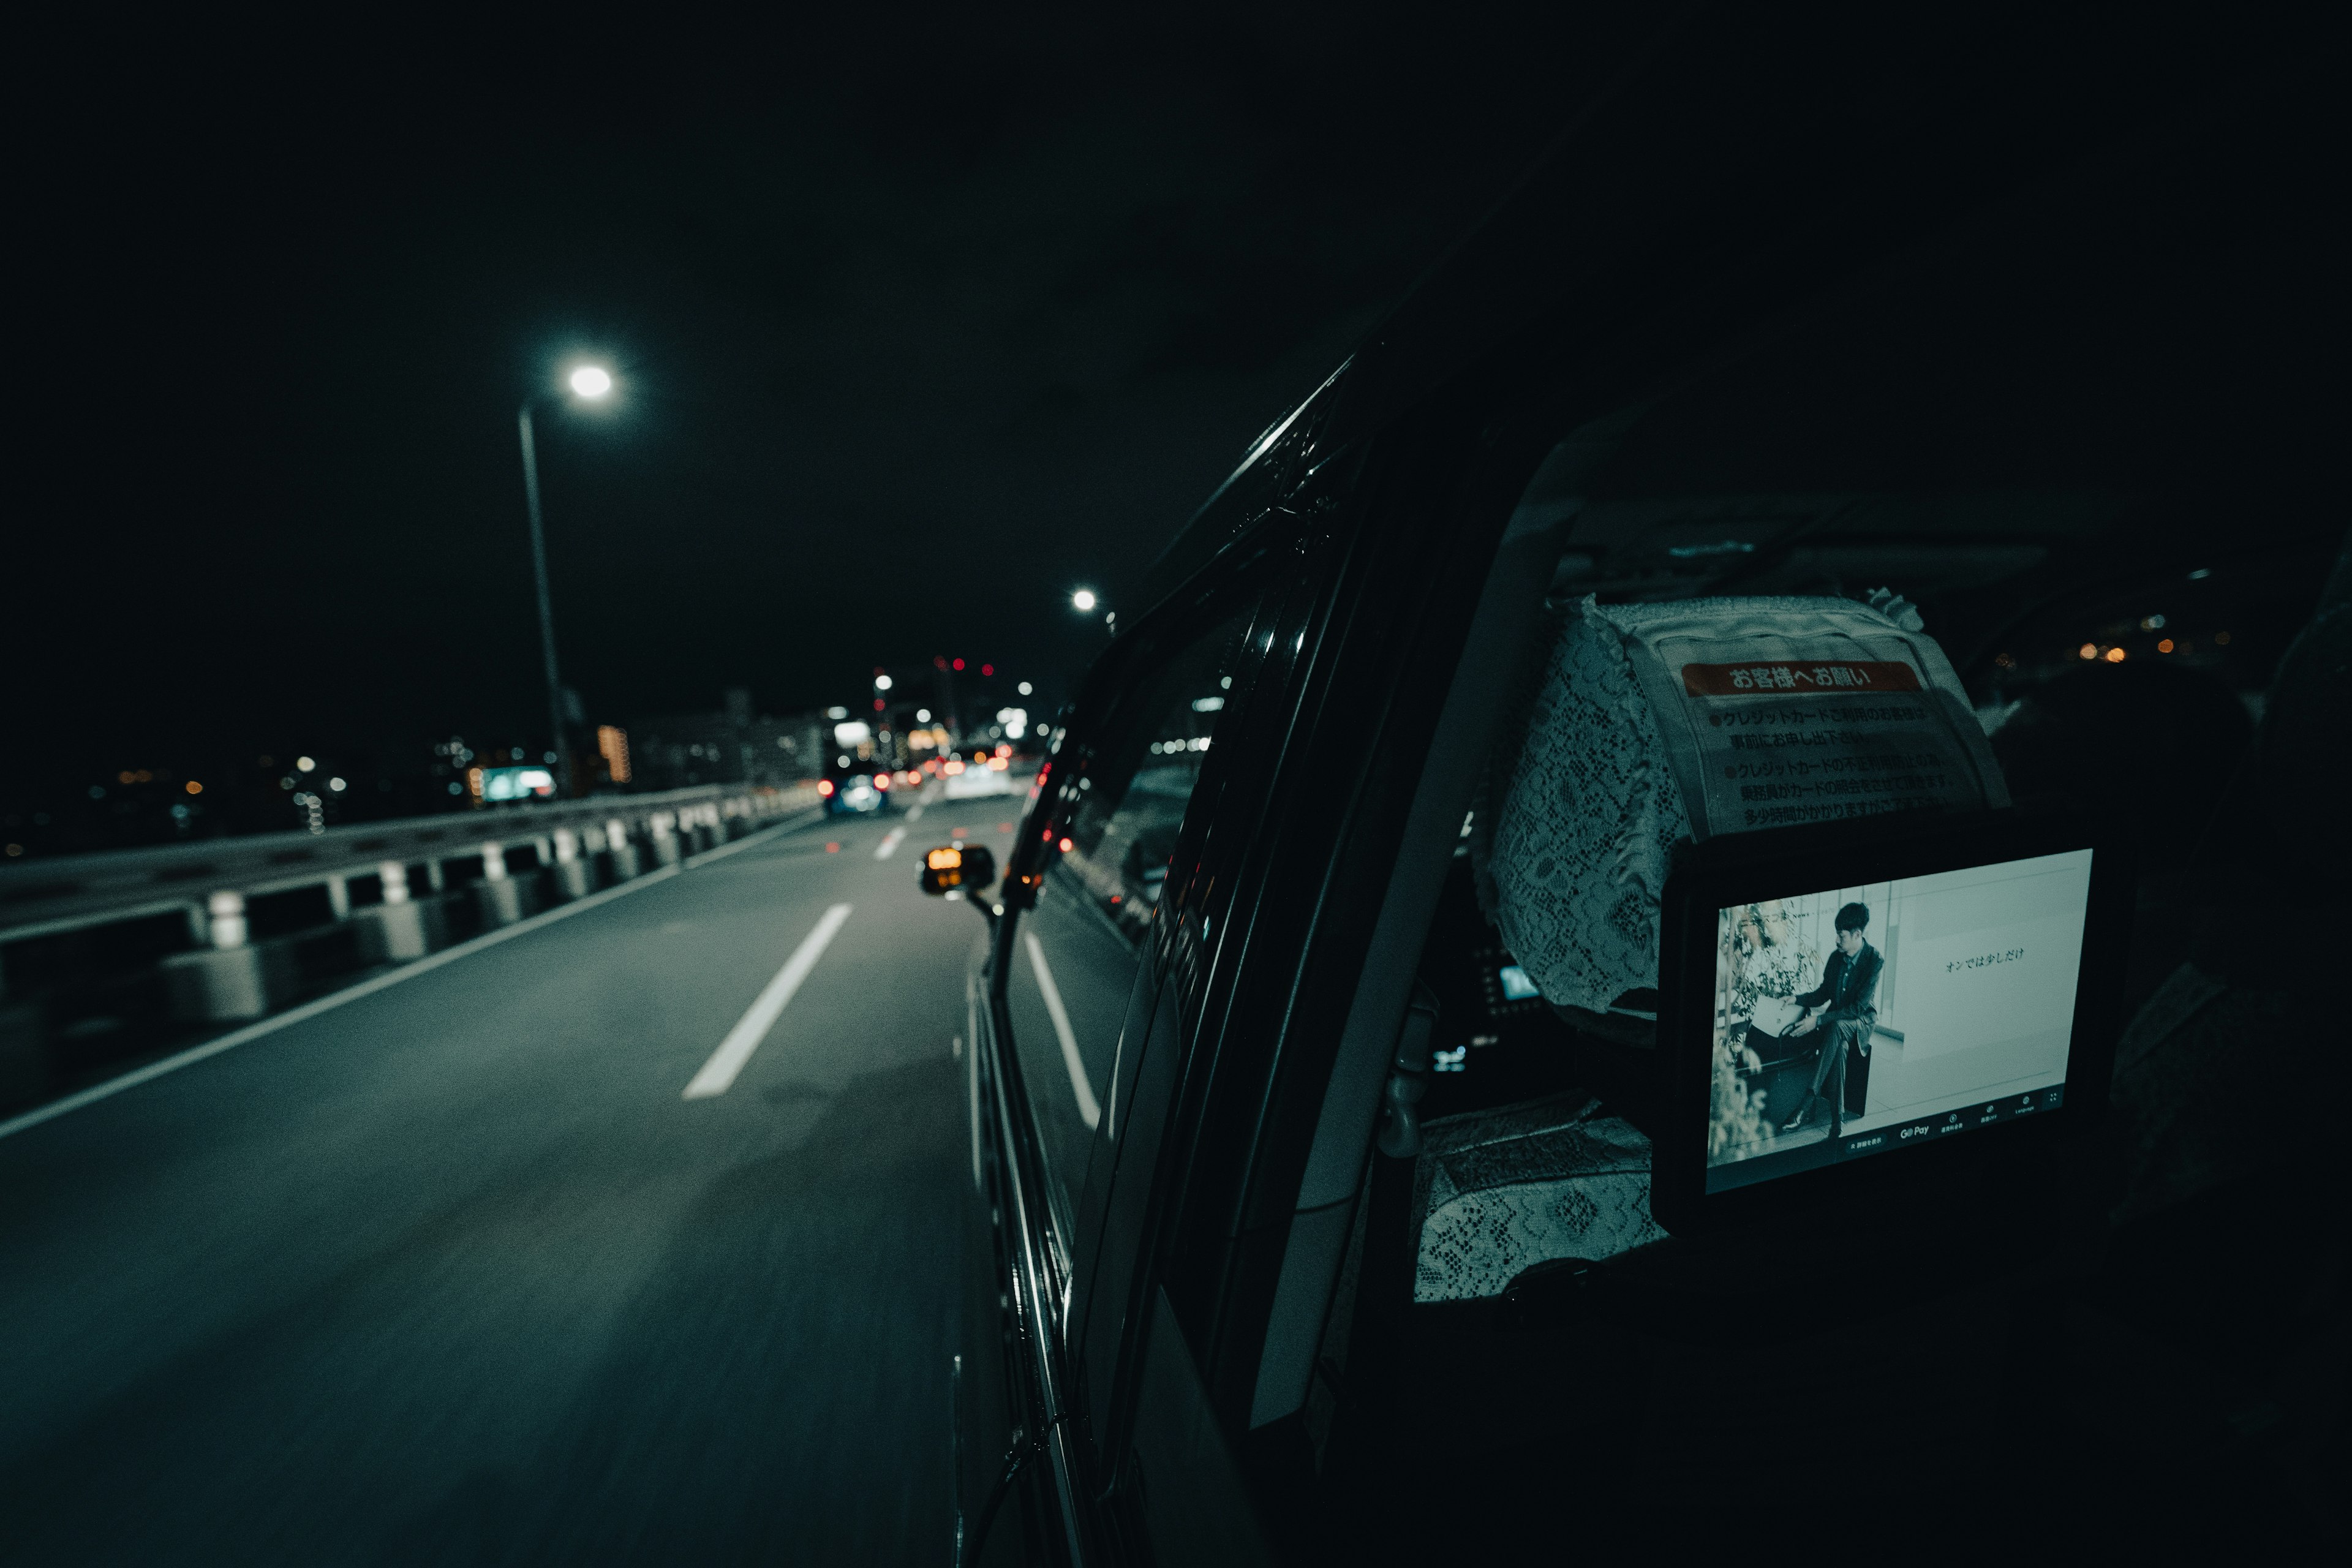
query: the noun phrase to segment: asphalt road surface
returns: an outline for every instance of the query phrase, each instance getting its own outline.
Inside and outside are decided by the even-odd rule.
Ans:
[[[961,826],[1003,854],[1019,797],[928,804],[923,818],[838,819],[787,828],[0,1141],[0,1563],[945,1563],[951,1544],[950,1365],[955,1350],[959,1182],[968,1178],[962,972],[984,929],[976,911],[917,891],[919,850]]]

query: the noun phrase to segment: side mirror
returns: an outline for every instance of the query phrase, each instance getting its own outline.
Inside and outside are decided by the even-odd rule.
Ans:
[[[983,846],[956,844],[932,848],[926,853],[919,883],[925,893],[939,896],[954,889],[974,894],[985,889],[995,880],[996,873],[992,852]]]

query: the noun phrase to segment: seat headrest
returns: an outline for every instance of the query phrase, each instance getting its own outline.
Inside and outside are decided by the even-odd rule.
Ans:
[[[1496,921],[1511,952],[1550,1002],[1602,1012],[1623,993],[1657,984],[1659,900],[1677,840],[1924,808],[1980,808],[2009,804],[2000,773],[1950,663],[1908,607],[1884,593],[1875,605],[1832,598],[1711,599],[1617,606],[1588,598],[1553,622],[1541,675],[1515,757],[1498,760],[1490,860]]]

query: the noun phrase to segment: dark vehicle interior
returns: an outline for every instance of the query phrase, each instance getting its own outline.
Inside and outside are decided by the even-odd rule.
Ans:
[[[1655,1548],[1670,1539],[1753,1550],[1948,1516],[1973,1489],[2014,1520],[2081,1546],[2184,1540],[2285,1547],[2314,1523],[2343,1449],[2344,1222],[2325,1194],[2330,1097],[2276,1089],[2329,1081],[2325,911],[2347,868],[2336,812],[2347,573],[2342,509],[2310,492],[2316,279],[2295,161],[2262,154],[2297,137],[2295,106],[2238,101],[2225,118],[2033,184],[2005,207],[1864,270],[1637,405],[1570,435],[1593,455],[1544,590],[1548,605],[1897,590],[1953,660],[2021,806],[2089,809],[2121,819],[2142,854],[2114,1118],[2097,1150],[1720,1239],[1666,1239],[1640,1214],[1612,1216],[1593,1173],[1643,1169],[1654,993],[1627,991],[1602,1016],[1532,999],[1481,894],[1476,809],[1452,857],[1416,973],[1434,1022],[1416,1158],[1374,1157],[1297,1429],[1260,1429],[1261,1498],[1297,1487],[1271,1514],[1386,1562],[1507,1550],[1544,1513]],[[1506,1279],[1439,1234],[1483,1188],[1549,1204],[1560,1251]],[[1522,744],[1505,720],[1479,799]]]
[[[2133,74],[1962,53],[1883,81],[1769,146],[1721,130],[1780,107],[1758,76],[1713,58],[1587,127],[1252,455],[1161,563],[1160,604],[1097,667],[1007,882],[1039,984],[1013,961],[1008,1027],[1039,1106],[1090,1068],[1074,1036],[1098,1038],[1112,1113],[1055,1133],[1076,1240],[1029,1287],[1066,1289],[1076,1394],[1038,1396],[1032,1420],[1079,1429],[1112,1521],[1161,1560],[1457,1562],[1586,1551],[1899,1550],[1925,1526],[2054,1551],[2285,1552],[2343,1526],[2347,1226],[2331,1196],[2334,910],[2352,841],[2340,821],[2352,560],[2326,465],[2343,307],[2322,218],[2326,117],[2299,67],[2221,71],[2193,103]],[[1829,606],[1912,636],[1971,773],[1969,808],[2094,818],[2135,855],[2128,898],[2100,907],[2129,938],[2099,1005],[2126,1022],[2083,1133],[1958,1162],[1878,1162],[1885,1179],[1750,1224],[1671,1236],[1652,1212],[1653,1142],[1666,1134],[1654,870],[1630,855],[1572,916],[1649,957],[1595,993],[1558,986],[1561,955],[1517,940],[1509,885],[1555,875],[1507,826],[1531,777],[1562,822],[1651,788],[1613,710],[1568,723],[1540,693],[1580,622],[1675,611],[1798,624]],[[1213,656],[1232,693],[1209,758],[1189,752],[1157,807],[1126,798],[1169,739],[1151,671]],[[1810,1105],[1826,1046],[1792,1047],[1748,997],[1720,1014],[1750,1055],[1727,1070],[1772,1122]],[[1042,1020],[1046,960],[1083,967],[1053,922],[1087,906],[1148,955],[1103,963],[1057,1057]],[[1642,184],[1642,150],[1688,133],[1693,188]],[[1865,1055],[1829,1095],[1859,1117],[1889,1075]],[[1640,818],[1656,847],[1675,831],[1661,786]],[[1784,940],[1760,904],[1742,941],[1758,954]],[[1989,110],[1978,69],[2023,85]],[[1901,1047],[1901,1026],[1880,1018],[1857,1038]],[[1226,664],[1235,603],[1249,635]]]

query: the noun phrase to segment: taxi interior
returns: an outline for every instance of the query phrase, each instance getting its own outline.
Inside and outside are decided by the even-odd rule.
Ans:
[[[2040,184],[2007,208],[1854,275],[1632,405],[1569,431],[1521,499],[1463,657],[1508,696],[1453,694],[1437,732],[1475,784],[1410,972],[1431,1034],[1416,1150],[1372,1152],[1298,1412],[1253,1431],[1255,1496],[1292,1544],[1344,1542],[1370,1560],[1436,1560],[1526,1543],[1550,1520],[1598,1540],[1765,1551],[1899,1531],[1985,1499],[1996,1518],[2084,1545],[2291,1542],[2343,1522],[2326,1477],[2343,1441],[2344,1218],[2320,1201],[2328,1114],[2286,1086],[2328,1079],[2324,919],[2347,867],[2326,779],[2340,776],[2344,629],[2305,631],[2352,591],[2341,513],[2313,477],[2315,283],[2293,180],[2186,142]],[[1699,1241],[1594,1221],[1589,1193],[1557,1198],[1568,1240],[1512,1277],[1470,1278],[1432,1241],[1433,1191],[1541,1186],[1547,1137],[1585,1124],[1652,1125],[1654,993],[1631,989],[1601,1015],[1543,999],[1515,966],[1481,889],[1482,814],[1524,734],[1512,728],[1555,616],[1575,603],[1863,594],[1888,587],[1916,607],[1964,679],[2018,806],[2084,808],[2121,819],[2141,858],[2124,1016],[2136,1014],[2100,1146]]]
[[[1120,1184],[1075,1202],[1138,1285],[1089,1260],[1072,1311],[1103,1499],[1158,1560],[1452,1562],[1547,1550],[1900,1550],[1922,1538],[2096,1551],[2287,1550],[2343,1527],[2347,1230],[2332,1191],[2341,896],[2352,850],[2341,798],[2352,578],[2339,487],[2327,471],[2343,306],[2313,198],[2324,135],[2316,100],[2261,73],[2120,138],[2082,124],[2112,108],[2053,70],[2074,153],[2040,157],[2032,126],[1944,123],[1940,170],[1890,197],[1914,148],[1839,173],[1874,198],[1844,210],[1766,179],[1625,245],[1592,215],[1643,207],[1599,165],[1558,159],[1253,456],[1161,562],[1159,601],[1089,680],[1153,661],[1160,626],[1252,624],[1266,672],[1241,676],[1192,798],[1118,845],[1113,890],[1154,943],[1121,1039],[1182,1036],[1165,1142],[1134,1186],[1104,1123],[1091,1158]],[[2088,809],[2114,821],[2139,856],[2111,1113],[2088,1138],[1710,1236],[1661,1236],[1640,1199],[1656,1102],[1654,994],[1630,986],[1604,1009],[1568,1007],[1529,984],[1494,920],[1486,826],[1521,748],[1580,743],[1525,726],[1529,676],[1573,606],[1785,596],[1873,601],[1918,616],[1956,670],[2019,810]],[[1430,1240],[1437,1208],[1487,1189],[1557,1190],[1564,1134],[1616,1195],[1553,1204],[1558,1241],[1465,1262]],[[1034,889],[1083,793],[1084,749],[1056,757],[1006,884]],[[1422,1055],[1410,1112],[1375,1112],[1407,1038]],[[1254,946],[1286,954],[1275,980],[1251,978]]]

